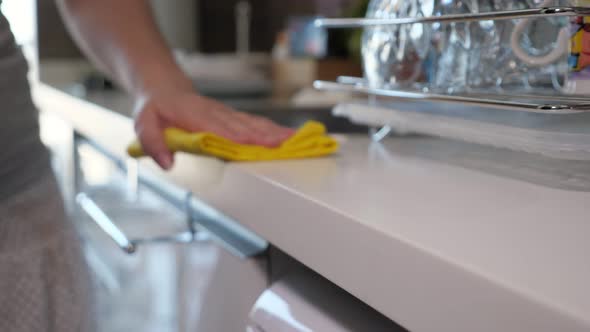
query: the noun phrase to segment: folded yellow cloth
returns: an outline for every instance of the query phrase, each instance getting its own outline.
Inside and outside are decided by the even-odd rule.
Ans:
[[[179,151],[196,154],[208,155],[229,161],[261,161],[291,159],[318,157],[333,154],[338,150],[339,146],[336,140],[326,135],[326,130],[323,124],[313,121],[308,121],[296,133],[277,148],[268,148],[260,146],[239,144],[211,133],[191,133],[175,128],[169,128],[165,130],[165,140],[168,147],[174,152]],[[136,139],[127,149],[128,154],[133,157],[140,157],[145,155],[140,144]]]

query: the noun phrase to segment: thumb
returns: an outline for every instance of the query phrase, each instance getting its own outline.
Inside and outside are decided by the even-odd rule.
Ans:
[[[154,112],[147,110],[140,113],[136,120],[136,131],[143,150],[146,154],[153,158],[156,163],[162,168],[166,170],[170,169],[173,164],[173,155],[169,148],[166,146],[164,136],[162,122],[158,115]]]

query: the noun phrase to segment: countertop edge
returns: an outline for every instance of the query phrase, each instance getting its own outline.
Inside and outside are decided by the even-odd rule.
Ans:
[[[375,231],[357,220],[326,208],[284,189],[230,165],[226,168],[218,190],[203,194],[204,201],[231,217],[240,216],[240,222],[284,251],[389,317],[413,331],[532,331],[586,331],[589,327],[588,322],[583,322],[473,273],[414,247],[403,241]],[[123,160],[126,156],[121,141],[130,141],[134,136],[131,119],[42,84],[34,87],[34,98],[42,110],[48,110],[66,120],[77,130],[97,142]],[[234,188],[251,188],[255,185],[261,194],[254,197],[247,203],[243,202],[243,194]],[[188,182],[180,181],[172,175],[166,178],[179,186],[187,186]],[[313,220],[313,228],[301,227],[299,219]],[[268,206],[262,216],[257,208],[262,205]],[[261,196],[275,200],[275,204],[260,200]],[[100,124],[107,122],[109,130],[105,131]],[[371,241],[357,241],[359,237],[374,239]],[[280,200],[289,200],[288,206],[281,205]],[[351,272],[351,261],[355,264],[355,272]],[[307,240],[304,246],[299,242],[303,239]],[[85,111],[83,120],[78,114]],[[461,298],[455,295],[461,291]],[[290,210],[298,213],[285,213]]]

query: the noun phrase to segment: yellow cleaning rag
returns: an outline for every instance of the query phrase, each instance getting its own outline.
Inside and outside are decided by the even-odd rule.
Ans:
[[[336,140],[326,135],[326,130],[323,124],[313,121],[308,121],[296,133],[277,148],[268,148],[260,146],[239,144],[211,133],[191,133],[175,128],[169,128],[165,130],[165,140],[168,147],[174,152],[179,151],[196,154],[208,155],[229,161],[261,161],[291,159],[318,157],[333,154],[338,150],[339,146]],[[129,155],[136,158],[144,156],[144,151],[137,140],[126,149]]]

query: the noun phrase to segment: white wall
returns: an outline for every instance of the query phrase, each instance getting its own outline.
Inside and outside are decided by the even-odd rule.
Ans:
[[[2,11],[10,23],[13,32],[19,44],[33,44],[35,41],[35,36],[36,32],[35,27],[36,18],[35,7],[35,0],[3,0],[2,5]]]

